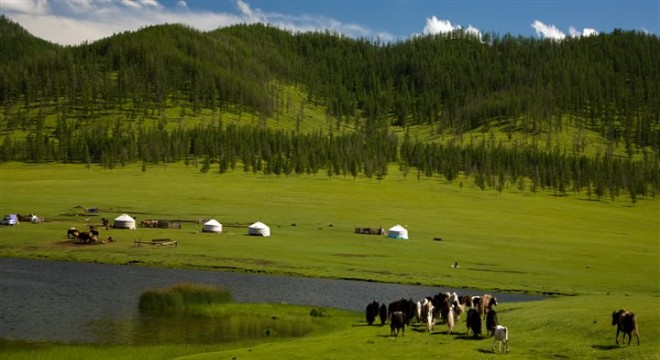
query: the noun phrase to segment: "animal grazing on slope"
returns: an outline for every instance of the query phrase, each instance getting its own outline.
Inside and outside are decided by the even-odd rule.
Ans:
[[[508,328],[504,326],[498,325],[494,329],[493,333],[494,335],[493,348],[493,352],[495,352],[495,348],[497,344],[498,351],[505,353],[508,352]]]
[[[629,345],[631,341],[633,332],[636,336],[637,340],[637,344],[639,345],[639,334],[638,325],[634,313],[624,310],[626,309],[621,309],[618,311],[614,311],[612,314],[612,324],[617,326],[616,338],[615,339],[617,345],[619,344],[618,339],[619,333],[623,331],[622,341],[625,342],[625,339],[626,333],[629,337],[627,345]]]
[[[395,311],[390,313],[390,326],[391,330],[390,335],[397,337],[400,330],[403,338],[405,335],[405,314],[401,311]]]
[[[495,335],[494,334],[495,329],[498,325],[498,321],[497,314],[495,310],[491,309],[487,314],[486,322],[487,336]]]

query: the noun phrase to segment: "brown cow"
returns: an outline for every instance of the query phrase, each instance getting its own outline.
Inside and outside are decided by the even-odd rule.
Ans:
[[[618,311],[614,311],[612,314],[612,324],[617,326],[616,338],[615,339],[617,345],[619,344],[618,341],[619,332],[623,332],[622,340],[625,342],[625,335],[627,334],[629,338],[627,345],[629,345],[632,337],[632,333],[636,334],[637,342],[639,346],[639,334],[638,325],[634,313],[626,311],[625,309],[621,309]]]

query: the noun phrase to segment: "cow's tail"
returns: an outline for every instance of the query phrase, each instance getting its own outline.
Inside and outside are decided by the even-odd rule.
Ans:
[[[633,327],[632,332],[636,335],[637,341],[638,346],[640,341],[639,338],[639,330],[636,318],[634,313],[631,312],[630,314]]]

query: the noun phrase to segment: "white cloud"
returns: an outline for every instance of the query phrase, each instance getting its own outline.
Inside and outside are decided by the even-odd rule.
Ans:
[[[435,16],[426,19],[426,24],[423,30],[423,34],[428,35],[443,34],[450,33],[456,30],[461,30],[463,26],[459,25],[454,25],[448,20],[439,19]],[[481,32],[475,26],[470,25],[464,30],[466,34],[467,33],[481,38]]]
[[[547,25],[536,19],[531,25],[532,28],[534,28],[537,34],[542,37],[556,40],[560,40],[565,39],[566,35],[556,27],[553,25]]]
[[[569,28],[569,33],[573,38],[582,37],[593,36],[598,35],[598,31],[592,28],[584,28],[581,32],[571,25]]]
[[[435,16],[430,17],[432,18],[427,18],[425,27],[424,28],[423,33],[428,35],[428,34],[432,35],[442,33],[449,33],[457,29],[460,29],[460,26],[453,26],[449,20],[445,20],[439,19]]]
[[[44,15],[50,12],[49,0],[2,0],[2,3],[0,7],[0,11],[5,12],[12,12],[24,14]]]
[[[537,34],[541,37],[556,40],[562,40],[566,38],[566,34],[553,25],[547,25],[542,22],[536,19],[530,26],[535,29]],[[593,36],[598,35],[598,30],[591,28],[584,28],[581,32],[572,25],[569,28],[569,34],[572,38],[576,38],[586,36]]]
[[[86,41],[94,41],[123,31],[133,31],[146,26],[167,23],[181,23],[203,31],[207,31],[222,27],[243,23],[264,23],[294,32],[321,31],[327,30],[351,37],[380,38],[387,41],[393,40],[394,36],[387,33],[376,33],[367,27],[357,24],[345,23],[335,19],[314,15],[295,16],[277,13],[265,12],[258,8],[253,8],[244,0],[235,0],[235,11],[215,12],[192,9],[185,0],[180,0],[171,8],[166,7],[156,0],[1,0],[0,12],[27,29],[33,35],[52,42],[67,45],[74,45]]]

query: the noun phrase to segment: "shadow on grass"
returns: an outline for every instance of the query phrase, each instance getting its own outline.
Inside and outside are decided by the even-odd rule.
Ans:
[[[481,336],[475,337],[471,335],[463,334],[457,334],[455,333],[454,335],[456,340],[471,341],[476,341],[485,340],[486,338]]]
[[[620,346],[616,345],[594,345],[593,344],[592,349],[604,351],[607,351],[620,348]]]
[[[477,349],[477,351],[483,354],[495,355],[496,353],[489,349]]]

